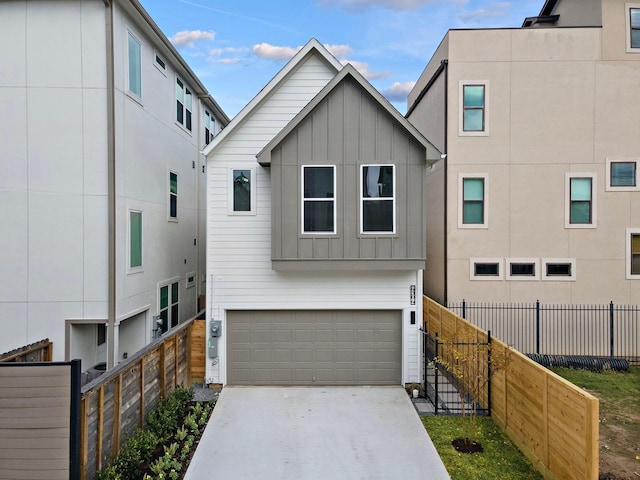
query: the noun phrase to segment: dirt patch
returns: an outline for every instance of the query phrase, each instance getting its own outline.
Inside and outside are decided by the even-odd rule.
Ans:
[[[451,443],[455,450],[461,453],[466,453],[470,454],[475,453],[482,453],[484,450],[481,444],[468,438],[456,438]]]
[[[632,402],[603,399],[597,392],[591,391],[589,392],[600,399],[600,480],[640,480],[640,429],[640,412]]]

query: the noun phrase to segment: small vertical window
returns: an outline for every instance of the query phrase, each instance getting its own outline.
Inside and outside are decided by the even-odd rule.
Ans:
[[[395,170],[393,165],[363,165],[361,171],[362,175],[361,218],[361,233],[391,233],[395,232],[395,181],[394,174]]]
[[[189,89],[180,79],[176,79],[176,121],[190,131],[192,128],[192,95]]]
[[[207,145],[213,140],[215,133],[215,118],[207,111],[205,111],[205,145]]]
[[[640,48],[640,6],[636,7],[629,8],[629,40],[631,48]]]
[[[164,74],[166,74],[166,63],[164,59],[157,53],[155,53],[155,61],[154,65]]]
[[[233,170],[233,212],[251,212],[251,170]]]
[[[485,85],[463,85],[463,131],[468,132],[479,132],[484,131],[485,117]]]
[[[96,325],[97,331],[97,346],[103,345],[106,341],[107,333],[107,328],[106,324],[102,323]]]
[[[132,269],[142,267],[142,212],[138,211],[130,211],[129,214],[130,245],[129,254],[129,267]]]
[[[142,97],[141,93],[141,44],[135,39],[131,33],[128,33],[128,90],[136,96],[140,98]]]
[[[173,220],[177,220],[178,187],[178,175],[173,172],[169,172],[169,218]]]
[[[627,229],[627,237],[626,246],[627,252],[626,256],[627,264],[626,269],[627,279],[640,279],[640,228]]]
[[[590,224],[592,220],[592,178],[572,178],[570,184],[570,223],[575,224]]]
[[[468,224],[484,224],[484,179],[480,178],[465,178],[463,184],[463,223]]]
[[[302,188],[303,192],[302,219],[302,233],[315,233],[332,234],[336,232],[335,225],[336,206],[335,203],[335,166],[302,166]]]

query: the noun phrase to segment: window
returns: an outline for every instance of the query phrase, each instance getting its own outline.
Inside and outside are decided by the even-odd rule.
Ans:
[[[507,280],[539,280],[540,277],[539,272],[539,260],[531,258],[511,258],[507,260],[508,269],[507,274]]]
[[[103,345],[106,341],[107,333],[107,328],[106,324],[102,323],[100,323],[96,325],[97,333],[97,346]]]
[[[129,31],[128,36],[128,88],[129,92],[140,98],[142,97],[141,86],[141,45]]]
[[[154,56],[154,64],[158,70],[166,76],[166,61],[156,52]]]
[[[640,191],[640,186],[638,180],[638,159],[620,160],[616,160],[606,159],[606,191]]]
[[[502,259],[498,258],[470,258],[470,280],[503,280],[502,263]]]
[[[596,179],[594,174],[582,174],[566,173],[566,183],[567,199],[565,209],[565,228],[596,228],[595,204],[596,196]]]
[[[194,286],[195,284],[195,272],[190,272],[186,274],[186,288],[190,288]]]
[[[362,177],[361,188],[361,233],[395,233],[395,169],[393,165],[362,165],[361,170]]]
[[[215,118],[207,111],[205,111],[205,145],[208,145],[215,136]]]
[[[488,135],[488,81],[461,81],[459,87],[459,100],[460,104],[459,127],[459,136],[484,136]]]
[[[180,79],[176,79],[176,93],[177,103],[176,118],[177,122],[189,131],[192,131],[192,95],[188,87],[187,88]]]
[[[166,332],[170,328],[177,326],[179,322],[179,309],[178,304],[179,282],[175,282],[160,287],[160,291],[159,300],[160,304],[159,315],[161,322],[159,326],[162,333]]]
[[[178,191],[178,175],[173,172],[169,172],[169,220],[177,220],[177,213]]]
[[[576,260],[573,258],[542,258],[542,280],[547,281],[576,281]]]
[[[640,279],[640,228],[630,228],[626,230],[627,237],[626,242],[626,279]]]
[[[626,46],[627,52],[640,52],[640,4],[636,3],[628,3],[626,6],[626,13],[627,17],[626,26],[627,35]]]
[[[129,234],[130,238],[129,249],[129,269],[140,269],[142,266],[142,212],[131,210],[129,213]]]
[[[488,176],[485,174],[461,174],[459,177],[459,216],[458,228],[488,228],[488,212],[487,208],[488,204],[487,191]]]
[[[336,209],[335,193],[336,189],[335,180],[335,166],[302,166],[302,233],[311,233],[332,234],[336,233],[335,223]]]

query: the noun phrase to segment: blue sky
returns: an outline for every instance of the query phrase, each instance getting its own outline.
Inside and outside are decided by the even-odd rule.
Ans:
[[[525,17],[538,15],[544,0],[298,0],[141,0],[142,5],[172,42],[226,113],[231,117],[238,113],[282,67],[298,48],[314,37],[327,46],[339,60],[352,63],[402,114],[406,112],[406,95],[423,70],[448,29],[463,28],[519,27]]]

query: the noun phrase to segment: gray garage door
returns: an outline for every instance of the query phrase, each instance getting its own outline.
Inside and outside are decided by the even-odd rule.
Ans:
[[[227,315],[227,383],[231,385],[399,385],[401,381],[401,311],[229,311]]]

